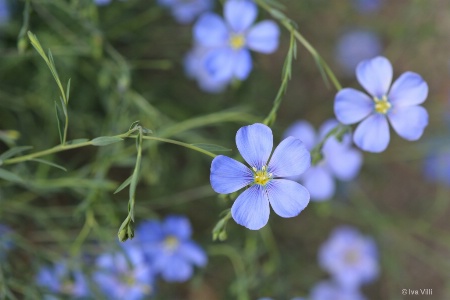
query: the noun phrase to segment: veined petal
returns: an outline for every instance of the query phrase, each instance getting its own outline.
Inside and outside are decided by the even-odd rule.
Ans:
[[[417,105],[422,103],[426,100],[428,93],[428,85],[422,78],[419,74],[412,72],[405,72],[394,82],[389,93],[388,99],[395,107]]]
[[[388,59],[384,57],[379,56],[372,59],[365,60],[359,63],[357,67],[356,72],[357,78],[359,82],[372,96],[380,98],[388,93],[389,87],[392,81],[393,73],[392,66]]]
[[[239,151],[242,156],[248,164],[252,167],[256,167],[257,169],[261,169],[263,165],[266,165],[271,153],[273,146],[273,137],[271,129],[267,126],[263,124],[257,123],[252,125],[241,127],[238,131],[236,135],[236,144]]]
[[[372,99],[365,94],[359,91],[352,88],[345,88],[340,91],[336,94],[334,105],[334,109],[335,115],[338,121],[346,125],[356,123],[367,117],[374,109],[374,103]]]
[[[261,228],[267,224],[269,217],[270,211],[269,202],[265,193],[260,185],[253,185],[248,189],[243,192],[235,201],[231,209],[231,213],[234,220],[239,224],[248,228],[252,230],[257,230]]]
[[[250,72],[252,68],[252,59],[250,53],[247,49],[242,49],[234,52],[234,58],[233,60],[234,64],[234,68],[233,73],[234,75],[237,79],[244,80],[248,77]]]
[[[226,194],[234,192],[250,184],[253,180],[253,174],[251,170],[243,164],[233,159],[223,155],[219,155],[213,159],[211,166],[211,171],[210,180],[212,187],[217,193]]]
[[[203,46],[210,47],[218,47],[225,46],[228,41],[228,29],[225,23],[221,17],[216,14],[212,13],[204,13],[198,20],[195,24],[193,29],[193,33],[195,41],[199,44]]]
[[[302,178],[302,182],[307,190],[308,190],[313,201],[322,201],[330,199],[334,195],[335,189],[335,184],[334,180],[330,174],[328,170],[320,166],[315,166],[306,171]]]
[[[310,153],[305,146],[302,141],[296,138],[292,137],[287,137],[278,145],[273,154],[270,161],[268,166],[269,172],[273,174],[276,177],[283,177],[296,176],[301,174],[310,167],[311,162],[311,158]]]
[[[298,215],[309,203],[310,195],[307,189],[300,184],[294,181],[283,179],[275,179],[270,181],[266,187],[267,194],[271,205],[276,214],[280,216],[285,218],[294,217]]]
[[[390,137],[389,128],[387,120],[385,116],[377,113],[370,116],[358,125],[354,135],[354,141],[357,146],[365,151],[378,153],[384,151],[389,143]]]
[[[357,150],[347,147],[349,148],[339,148],[334,151],[328,151],[326,157],[328,166],[335,176],[339,179],[345,181],[352,180],[357,176],[362,165],[363,158],[361,152]]]
[[[317,142],[316,133],[313,127],[309,122],[305,121],[297,121],[286,130],[284,134],[284,138],[291,136],[295,138],[300,139],[304,144],[308,150],[312,150],[316,143]]]
[[[246,39],[247,45],[251,50],[259,52],[268,54],[274,52],[278,48],[280,31],[279,28],[275,22],[270,20],[266,20],[258,23],[256,25],[252,26],[247,35]]]
[[[256,18],[257,14],[257,7],[255,3],[251,1],[245,0],[228,0],[224,6],[224,15],[227,22],[233,31],[237,33],[241,33],[249,28]]]
[[[428,124],[428,114],[424,107],[418,106],[407,106],[405,107],[401,107],[399,108],[395,107],[388,113],[388,117],[391,124],[395,131],[403,138],[410,141],[415,141],[421,137],[425,128]]]
[[[208,53],[206,55],[204,59],[204,65],[206,73],[210,76],[211,80],[218,82],[225,82],[230,81],[233,77],[234,66],[236,62],[235,59],[234,51],[230,49],[225,47],[212,50]]]

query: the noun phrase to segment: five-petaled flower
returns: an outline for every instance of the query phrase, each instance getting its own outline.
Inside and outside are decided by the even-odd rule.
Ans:
[[[281,142],[271,156],[273,145],[273,138],[271,129],[265,125],[258,123],[240,128],[236,135],[236,144],[241,155],[250,166],[250,168],[231,158],[221,155],[217,156],[212,162],[210,179],[212,187],[216,192],[224,194],[233,193],[244,187],[248,187],[235,201],[231,209],[232,218],[239,224],[253,230],[258,230],[267,224],[270,212],[269,202],[277,215],[285,218],[297,216],[309,203],[310,196],[308,190],[297,182],[283,178],[300,175],[309,168],[311,160],[309,152],[301,140],[293,137],[288,137]]]
[[[412,141],[419,139],[428,123],[428,113],[420,104],[424,102],[428,94],[428,85],[419,74],[411,72],[404,72],[390,87],[393,75],[392,64],[384,57],[376,57],[369,60],[362,61],[357,67],[356,73],[359,83],[367,90],[371,97],[352,88],[346,88],[339,91],[335,98],[334,109],[337,119],[344,124],[353,124],[363,120],[354,133],[354,141],[357,146],[366,151],[373,152],[380,152],[385,151],[390,139],[388,119],[394,129],[402,138]]]

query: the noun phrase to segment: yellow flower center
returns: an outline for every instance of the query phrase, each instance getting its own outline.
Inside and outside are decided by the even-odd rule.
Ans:
[[[166,237],[164,241],[164,245],[167,250],[174,250],[179,244],[179,240],[174,236],[170,235]]]
[[[375,102],[375,108],[376,112],[383,114],[386,114],[392,106],[390,102],[388,101],[387,96],[384,95],[381,99],[377,97],[375,97],[373,98]]]
[[[229,40],[230,45],[234,50],[238,50],[242,48],[245,44],[245,38],[243,35],[239,34],[232,34]]]
[[[272,173],[268,173],[267,170],[266,166],[263,166],[261,170],[257,170],[256,168],[253,168],[254,174],[254,183],[265,186],[272,178]]]

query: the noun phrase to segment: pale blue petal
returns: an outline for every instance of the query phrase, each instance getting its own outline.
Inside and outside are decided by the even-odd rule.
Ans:
[[[269,172],[273,174],[276,177],[285,177],[296,176],[301,174],[310,167],[311,162],[311,158],[310,153],[302,141],[296,138],[292,137],[287,137],[278,145],[273,154],[269,163]]]
[[[389,128],[387,120],[385,116],[377,113],[370,116],[360,124],[358,126],[355,132],[354,137],[354,141],[357,146],[363,150],[370,152],[378,153],[384,151],[387,147],[389,143],[390,137]]]
[[[338,92],[335,98],[334,109],[335,115],[339,122],[347,125],[356,123],[367,117],[374,109],[374,103],[372,99],[365,94],[359,91],[352,88],[345,88]]]
[[[284,138],[286,138],[290,136],[300,139],[304,144],[308,150],[312,150],[312,149],[316,144],[318,142],[316,137],[316,133],[313,127],[309,122],[305,121],[297,121],[286,130],[284,134]]]
[[[228,0],[224,6],[224,13],[225,19],[233,31],[237,33],[241,33],[248,29],[255,20],[257,15],[257,8],[256,4],[251,1],[245,0]]]
[[[242,193],[235,201],[232,206],[231,211],[232,216],[235,221],[239,224],[248,228],[252,230],[257,230],[261,228],[267,224],[269,217],[270,211],[269,202],[265,193],[263,189],[260,185],[253,185]]]
[[[428,95],[428,85],[422,78],[419,74],[411,72],[405,72],[394,82],[388,96],[389,101],[396,107],[417,105],[423,103],[426,99]]]
[[[194,26],[193,31],[195,41],[199,44],[203,46],[210,47],[218,47],[225,46],[228,42],[228,35],[229,37],[228,29],[225,23],[221,17],[213,13],[204,13],[198,20]]]
[[[240,49],[242,50],[236,51],[234,53],[234,59],[233,57],[234,68],[233,72],[234,76],[235,77],[240,80],[245,80],[249,75],[252,68],[252,59],[249,51],[245,49]]]
[[[219,155],[213,159],[211,166],[211,171],[210,180],[212,187],[217,193],[226,194],[234,192],[250,184],[253,180],[253,174],[251,170],[247,167],[241,163],[233,159],[223,155]]]
[[[185,240],[189,239],[192,233],[192,229],[189,221],[186,217],[174,215],[171,215],[166,217],[162,224],[164,232],[166,236],[173,236],[181,240]]]
[[[262,169],[262,166],[266,165],[271,153],[273,146],[273,139],[272,130],[267,126],[263,124],[257,123],[252,125],[241,127],[238,131],[236,135],[236,144],[239,151],[242,156],[249,165],[258,169]]]
[[[392,82],[393,72],[392,66],[388,59],[384,57],[379,56],[372,59],[365,60],[358,64],[356,72],[357,78],[360,84],[373,96],[380,98],[385,95],[387,95],[391,82]]]
[[[206,265],[207,261],[207,258],[206,254],[201,247],[194,243],[195,242],[187,242],[183,243],[179,246],[178,253],[188,261],[198,266],[202,266]]]
[[[206,55],[204,61],[204,65],[206,73],[210,76],[211,80],[218,82],[225,82],[230,81],[233,77],[234,67],[236,62],[235,55],[234,51],[228,48],[221,48],[210,51]]]
[[[180,257],[174,256],[168,260],[166,265],[162,271],[162,277],[165,281],[170,282],[183,282],[187,280],[192,276],[193,272],[193,267],[186,261]]]
[[[422,135],[425,128],[428,124],[428,114],[424,107],[418,106],[407,106],[403,107],[391,109],[388,115],[389,120],[393,128],[397,133],[398,135],[407,140],[412,141],[418,140]]]
[[[282,217],[287,218],[294,217],[298,215],[308,204],[310,199],[310,195],[307,189],[300,184],[296,182],[291,180],[281,179],[274,179],[269,182],[266,188],[267,194],[271,205],[276,214]]]
[[[323,167],[319,166],[315,166],[306,171],[302,178],[302,182],[310,194],[311,200],[316,201],[322,201],[330,199],[334,195],[335,189],[335,184],[333,179],[328,170]]]
[[[339,179],[344,181],[348,181],[354,179],[358,174],[362,165],[363,157],[360,151],[350,148],[344,148],[346,149],[341,148],[331,152],[331,151],[327,152],[326,159],[328,166],[335,176]]]
[[[136,237],[139,242],[150,243],[156,243],[160,241],[160,240],[164,238],[164,235],[161,224],[158,221],[154,220],[147,220],[142,222],[137,226],[136,233]]]
[[[278,48],[280,31],[279,28],[275,22],[270,20],[266,20],[258,23],[251,27],[246,37],[246,41],[247,45],[251,50],[259,52],[268,54],[274,52]]]

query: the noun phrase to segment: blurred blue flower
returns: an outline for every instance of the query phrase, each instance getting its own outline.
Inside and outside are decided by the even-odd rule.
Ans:
[[[335,137],[328,138],[324,144],[322,149],[323,159],[319,164],[312,166],[303,174],[298,178],[304,185],[309,190],[312,200],[320,201],[328,199],[334,195],[335,187],[334,177],[344,181],[348,181],[354,179],[358,174],[362,164],[362,154],[351,146],[351,137],[349,133],[344,138],[341,144]],[[338,123],[336,120],[332,119],[325,122],[321,127],[317,135],[314,129],[307,121],[299,121],[295,123],[287,129],[284,135],[285,137],[292,136],[303,141],[307,149],[311,151]]]
[[[182,282],[187,280],[193,275],[193,265],[201,267],[205,266],[207,262],[207,257],[203,249],[191,240],[192,229],[188,219],[184,217],[172,215],[167,217],[162,223],[152,220],[141,223],[137,229],[137,242],[142,245],[142,248],[157,274],[161,274],[164,280],[170,282]]]
[[[361,61],[372,58],[380,54],[382,51],[381,41],[377,35],[370,31],[357,29],[347,32],[341,36],[336,47],[336,59],[339,64],[347,75],[353,75],[356,67]]]
[[[205,59],[205,66],[207,70],[215,80],[222,81],[229,81],[234,78],[243,80],[247,78],[252,68],[252,60],[249,49],[266,54],[274,52],[278,48],[279,33],[279,29],[275,22],[268,20],[262,21],[252,26],[257,16],[257,8],[256,4],[248,0],[228,0],[224,6],[224,11],[225,21],[219,16],[213,13],[206,13],[201,16],[194,26],[194,37],[197,44],[205,47],[212,48]]]
[[[6,24],[9,21],[10,17],[10,8],[6,0],[0,0],[0,25]]]
[[[106,5],[110,3],[112,1],[110,0],[94,0],[94,3],[98,5]]]
[[[273,146],[273,138],[271,129],[265,125],[259,123],[240,128],[236,135],[236,143],[240,153],[244,159],[250,166],[250,168],[231,158],[221,155],[217,156],[212,162],[210,179],[212,187],[217,193],[226,194],[235,192],[244,187],[249,187],[237,197],[231,209],[232,218],[239,224],[253,230],[259,229],[267,224],[270,212],[269,202],[277,215],[285,218],[297,216],[309,203],[310,196],[308,190],[297,182],[283,178],[300,175],[309,168],[311,160],[309,152],[301,141],[293,137],[289,137],[283,140],[275,150],[269,161]]]
[[[193,22],[195,18],[203,13],[212,9],[214,4],[214,0],[158,0],[158,3],[163,6],[171,9],[171,12],[176,21],[182,24],[187,24]]]
[[[327,281],[322,281],[315,285],[310,294],[309,300],[366,300],[367,298],[362,295],[359,290],[353,289],[346,289],[339,285],[333,282]]]
[[[381,8],[383,0],[353,0],[354,7],[361,13],[369,13],[377,11]]]
[[[0,261],[6,257],[6,253],[11,249],[12,249],[14,245],[13,244],[12,235],[11,237],[12,232],[10,228],[5,225],[1,224],[0,225]]]
[[[154,293],[154,273],[152,268],[145,260],[142,250],[133,246],[126,246],[124,252],[107,253],[103,254],[97,258],[96,263],[97,269],[93,275],[93,278],[105,295],[110,299],[120,300],[123,299],[135,300],[147,298]]]
[[[370,96],[352,88],[345,88],[339,91],[335,97],[334,110],[337,119],[344,124],[352,124],[362,121],[357,127],[353,137],[356,145],[363,150],[371,152],[381,152],[386,149],[390,139],[388,119],[394,130],[403,138],[412,141],[419,139],[428,123],[428,112],[420,105],[424,102],[428,94],[428,85],[419,74],[411,72],[404,72],[390,87],[393,75],[392,64],[384,57],[378,57],[363,61],[358,64],[356,73],[359,83],[366,89]]]
[[[357,288],[362,284],[372,282],[378,277],[379,273],[378,254],[377,247],[373,239],[362,235],[356,229],[346,226],[342,226],[337,228],[332,232],[331,236],[321,247],[319,251],[319,262],[321,266],[333,276],[334,280],[344,287],[351,289]]]
[[[441,183],[450,186],[450,151],[446,150],[447,151],[443,151],[430,153],[424,161],[424,172],[426,177],[429,181]]]
[[[210,75],[207,70],[205,66],[205,59],[211,50],[205,47],[195,46],[185,57],[184,62],[184,66],[187,76],[191,78],[196,80],[198,84],[201,89],[207,92],[213,93],[217,93],[221,92],[225,89],[229,82],[226,80],[217,80]]]
[[[88,286],[85,276],[80,270],[73,270],[69,269],[67,261],[62,261],[57,263],[52,267],[42,267],[39,271],[36,277],[36,283],[41,286],[47,288],[50,292],[75,297],[84,297],[89,296],[90,292]]]

